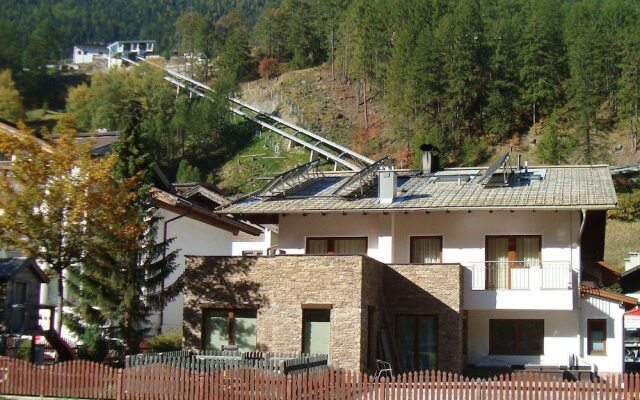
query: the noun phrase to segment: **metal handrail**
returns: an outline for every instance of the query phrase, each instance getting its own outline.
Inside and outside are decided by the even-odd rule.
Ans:
[[[572,288],[571,261],[544,261],[538,260],[536,261],[486,261],[471,263],[472,283],[472,290],[520,290],[543,289],[568,289]]]

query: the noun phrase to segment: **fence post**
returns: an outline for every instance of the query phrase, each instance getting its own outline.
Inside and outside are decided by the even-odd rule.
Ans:
[[[124,378],[123,369],[121,369],[121,368],[117,370],[116,381],[116,400],[121,400],[125,397],[123,391],[124,393],[124,386],[123,382]]]
[[[35,375],[36,380],[37,378],[38,390],[38,394],[40,397],[44,397],[44,376],[45,372],[44,369],[44,365],[38,365],[36,371],[38,371]]]

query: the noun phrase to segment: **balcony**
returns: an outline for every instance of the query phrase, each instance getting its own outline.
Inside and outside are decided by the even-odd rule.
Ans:
[[[535,309],[548,310],[552,309],[569,310],[573,308],[573,288],[577,279],[577,274],[572,270],[570,262],[550,261],[517,262],[495,261],[472,263],[466,267],[465,276],[465,309],[480,309],[484,310],[499,309]]]

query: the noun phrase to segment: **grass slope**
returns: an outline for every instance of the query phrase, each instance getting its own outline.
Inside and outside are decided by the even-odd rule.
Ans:
[[[218,171],[217,176],[219,180],[216,185],[225,193],[231,195],[241,193],[245,194],[262,188],[270,178],[295,166],[308,162],[309,154],[303,149],[297,146],[287,151],[286,143],[274,134],[264,132],[261,136],[255,136]],[[280,149],[279,153],[275,151],[276,147]]]
[[[607,222],[605,244],[605,254],[603,258],[621,270],[624,270],[624,259],[629,251],[640,250],[640,221],[626,222],[608,219]]]

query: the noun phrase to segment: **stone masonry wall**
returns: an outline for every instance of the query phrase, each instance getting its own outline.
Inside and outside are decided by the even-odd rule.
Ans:
[[[464,364],[463,345],[464,312],[462,308],[462,268],[458,265],[387,265],[365,256],[301,256],[289,255],[268,257],[187,257],[185,276],[186,287],[183,330],[186,347],[201,348],[202,311],[204,307],[249,307],[258,309],[256,333],[258,350],[300,352],[302,348],[302,311],[304,307],[331,305],[331,321],[329,361],[333,366],[353,370],[365,370],[374,367],[375,358],[380,358],[376,351],[380,327],[384,324],[391,344],[395,339],[395,321],[398,314],[438,314],[438,369],[460,372]]]
[[[361,291],[363,256],[275,256],[271,257],[186,257],[186,286],[183,330],[186,346],[193,348],[201,348],[202,307],[249,306],[258,308],[256,333],[258,350],[273,351],[300,352],[302,347],[302,310],[304,305],[331,305],[331,321],[329,362],[336,367],[358,370],[364,367],[363,328],[362,317],[366,315],[366,305],[363,310]]]
[[[368,257],[363,258],[362,301],[362,312],[361,341],[363,350],[361,353],[361,365],[370,370],[375,369],[375,360],[378,358],[376,350],[377,346],[377,336],[382,323],[383,297],[383,290],[384,270],[388,266]],[[370,316],[370,307],[372,312]]]
[[[464,365],[464,314],[462,297],[463,291],[463,274],[462,267],[457,264],[440,265],[412,264],[401,265],[395,264],[384,270],[384,282],[385,306],[390,313],[395,316],[403,314],[413,315],[420,314],[433,314],[438,316],[438,369],[447,371],[460,372]],[[395,332],[395,326],[391,326],[389,332]],[[391,318],[390,324],[395,325],[395,318]]]

